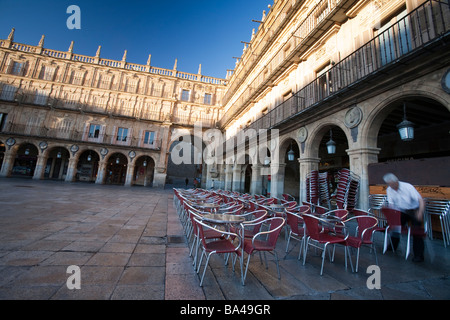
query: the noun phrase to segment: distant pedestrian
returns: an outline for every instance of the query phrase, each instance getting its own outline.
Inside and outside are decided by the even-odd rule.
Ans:
[[[422,198],[418,191],[410,184],[405,182],[399,181],[397,177],[391,173],[387,173],[383,178],[388,186],[386,191],[388,203],[401,212],[401,224],[405,226],[408,222],[412,222],[413,248],[414,255],[413,262],[420,262],[424,260],[424,231],[422,226],[423,216],[425,206]],[[400,239],[400,235],[397,233],[392,233],[392,243],[395,250],[399,243]]]
[[[185,180],[186,189],[187,188],[189,183],[189,179],[187,177]]]

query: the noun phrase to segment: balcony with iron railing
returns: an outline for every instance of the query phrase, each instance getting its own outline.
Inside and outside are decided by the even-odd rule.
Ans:
[[[141,99],[127,105],[122,105],[119,101],[115,101],[105,104],[94,104],[83,102],[79,100],[59,99],[30,90],[20,90],[13,86],[0,84],[0,101],[5,101],[20,106],[30,106],[52,110],[63,110],[89,114],[96,116],[106,116],[126,119],[134,121],[137,120],[157,122],[161,123],[165,121],[184,126],[192,126],[200,124],[205,128],[212,128],[215,124],[217,115],[213,116],[213,113],[201,113],[200,117],[189,114],[175,112],[169,113],[169,110],[164,110],[164,108],[157,109],[146,108],[145,101]]]
[[[5,47],[15,51],[24,52],[41,55],[54,58],[93,64],[115,68],[121,68],[126,70],[130,70],[138,72],[148,73],[179,78],[182,79],[188,79],[193,81],[197,81],[208,84],[223,85],[227,85],[227,80],[213,77],[206,76],[199,74],[194,74],[178,71],[175,69],[167,69],[155,67],[148,64],[146,65],[131,63],[124,60],[119,61],[117,60],[105,59],[98,56],[89,56],[72,53],[71,51],[61,51],[18,43],[3,39],[0,39],[0,47]]]
[[[291,97],[251,123],[247,127],[255,130],[276,128],[283,124],[289,119],[296,119],[307,111],[314,110],[324,103],[335,97],[340,96],[362,84],[368,81],[373,77],[381,74],[406,59],[412,59],[424,51],[428,51],[429,47],[434,44],[445,43],[444,39],[450,37],[450,5],[441,1],[429,0],[411,12],[392,26],[334,65],[324,74],[318,77],[298,91]],[[227,145],[234,145],[228,141]],[[232,136],[229,140],[236,138]]]
[[[345,20],[345,14],[341,14],[349,8],[354,1],[340,0],[321,0],[315,6],[308,15],[302,22],[280,46],[280,48],[249,82],[233,103],[219,123],[219,127],[223,127],[230,121],[266,88],[268,84],[276,78],[296,61],[298,62],[300,55],[309,49],[320,36],[326,32],[330,26],[336,22],[340,23]],[[231,79],[230,78],[229,87],[222,101],[224,106],[229,102],[236,93],[250,73],[250,67],[254,67],[254,64],[248,63],[246,69],[246,73],[242,71],[239,77],[240,81]],[[261,56],[263,52],[257,52]]]

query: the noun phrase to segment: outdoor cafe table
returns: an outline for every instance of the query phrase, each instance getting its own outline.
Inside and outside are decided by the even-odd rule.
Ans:
[[[281,204],[272,204],[265,207],[275,214],[273,215],[276,216],[277,214],[282,213],[284,212],[285,206]]]
[[[219,205],[214,203],[197,203],[193,205],[196,207],[198,207],[204,210],[212,211],[216,211],[219,207]]]
[[[228,214],[206,214],[202,216],[202,219],[208,222],[210,222],[220,224],[239,224],[245,221],[244,217]]]

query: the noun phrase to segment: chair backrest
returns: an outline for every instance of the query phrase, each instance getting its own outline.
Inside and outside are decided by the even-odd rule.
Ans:
[[[381,209],[385,204],[386,206],[386,195],[382,194],[370,194],[369,197],[369,204],[370,208],[369,211],[372,210]]]
[[[286,210],[286,222],[289,226],[292,232],[296,234],[300,234],[301,230],[300,224],[303,224],[303,218],[299,215],[293,212]]]
[[[319,205],[315,205],[315,211],[313,211],[317,214],[324,214],[328,212],[329,210],[330,212],[329,208],[324,207]]]
[[[256,209],[256,205],[254,201],[250,200],[248,202],[249,207],[249,211],[255,211]]]
[[[307,235],[309,236],[313,239],[318,239],[322,228],[319,224],[320,219],[317,217],[313,216],[309,214],[303,214],[303,219],[305,223],[306,231]]]
[[[269,218],[263,221],[266,223],[269,223],[269,230],[266,232],[268,235],[266,242],[267,246],[273,249],[275,249],[276,244],[278,237],[285,222],[285,219],[280,217],[272,217],[274,218]]]
[[[374,229],[378,224],[378,219],[372,216],[368,215],[359,215],[350,218],[344,222],[346,223],[349,221],[356,220],[358,225],[357,230],[357,236],[365,242],[367,242],[371,241],[372,235]]]
[[[353,213],[354,216],[365,216],[370,215],[369,212],[361,209],[353,209],[352,213]]]
[[[345,220],[349,213],[348,210],[344,209],[336,209],[331,211],[330,211],[326,214],[329,215],[334,216],[341,219],[341,220]]]
[[[395,209],[387,207],[380,208],[382,213],[385,217],[389,226],[393,227],[394,226],[401,226],[401,212]]]
[[[433,198],[426,198],[424,199],[425,205],[425,209],[428,215],[429,214],[440,215],[444,215],[448,213],[450,208],[450,200]]]
[[[285,208],[292,208],[296,206],[297,204],[297,202],[295,201],[290,201],[288,202],[287,202],[284,204]]]

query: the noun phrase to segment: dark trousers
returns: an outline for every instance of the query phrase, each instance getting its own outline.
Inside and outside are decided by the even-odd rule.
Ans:
[[[401,222],[402,226],[404,226],[411,222],[411,233],[413,237],[413,248],[414,256],[423,258],[424,254],[424,240],[425,234],[423,226],[421,221],[417,220],[416,215],[415,216],[417,210],[407,210],[401,213]],[[400,235],[393,233],[392,236],[392,241],[395,249],[397,247],[400,239]]]

